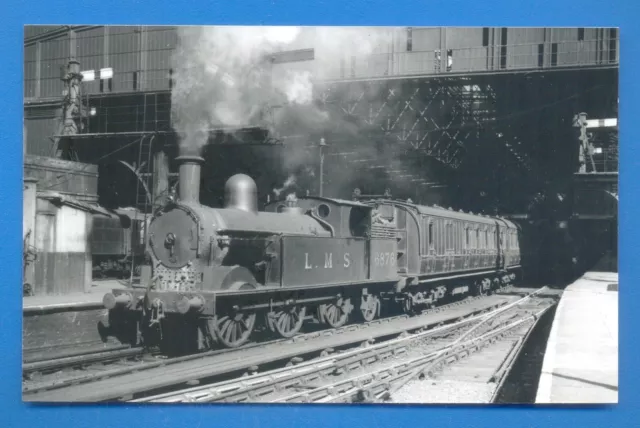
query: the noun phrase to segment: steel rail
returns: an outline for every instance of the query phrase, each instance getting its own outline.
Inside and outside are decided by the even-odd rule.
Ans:
[[[143,355],[145,351],[141,348],[127,348],[125,349],[106,350],[102,352],[97,352],[93,351],[66,357],[27,363],[23,364],[23,376],[36,372],[42,372],[55,370],[67,367],[82,366],[93,363],[100,362],[105,362],[117,360],[125,358],[130,358]]]
[[[485,334],[454,346],[448,346],[441,350],[402,363],[392,367],[384,368],[357,378],[347,379],[325,387],[328,391],[342,388],[352,386],[338,395],[329,395],[319,402],[328,403],[363,401],[373,401],[385,398],[396,392],[417,376],[456,361],[464,354],[469,355],[470,351],[477,351],[492,340],[495,340],[527,322],[533,320],[530,330],[542,314],[548,310],[550,306],[535,314],[529,315],[506,326],[496,329]]]
[[[391,350],[395,352],[401,347],[412,341],[447,332],[474,322],[485,320],[487,316],[493,312],[477,314],[444,326],[412,334],[407,334],[373,346],[368,342],[363,343],[366,349],[357,349],[344,352],[337,356],[327,356],[297,365],[294,369],[287,367],[237,380],[232,380],[212,385],[200,386],[176,392],[172,392],[139,399],[132,402],[197,402],[243,400],[248,397],[264,395],[276,387],[293,383],[298,379],[304,376],[319,376],[323,371],[331,370],[340,364],[345,365],[349,364],[349,359],[360,360],[364,358],[376,358],[377,354]],[[505,308],[511,308],[522,303],[547,288],[544,287],[517,301],[504,305],[494,310],[496,316],[503,313]]]
[[[189,362],[196,360],[203,360],[213,357],[217,357],[233,359],[235,355],[239,355],[243,352],[254,348],[294,344],[326,338],[330,338],[372,328],[379,333],[380,328],[396,322],[407,321],[419,324],[421,319],[426,319],[436,314],[443,313],[461,306],[465,306],[486,298],[488,296],[478,296],[424,311],[420,314],[412,317],[406,314],[385,318],[381,318],[365,323],[347,325],[337,329],[323,330],[301,334],[289,339],[280,339],[264,342],[256,342],[237,348],[216,350],[174,358],[142,363],[134,367],[123,367],[61,380],[57,379],[50,381],[41,381],[35,384],[23,385],[23,394],[32,395],[40,392],[80,385],[105,379],[119,377],[130,373]],[[371,337],[377,337],[374,333]]]
[[[514,346],[501,365],[494,373],[491,379],[496,385],[496,386],[489,401],[492,403],[496,402],[513,367],[513,363],[519,358],[523,350],[524,346],[528,341],[537,324],[537,320],[532,327],[527,331],[525,335],[518,339]],[[553,305],[546,308],[538,317],[542,317]]]

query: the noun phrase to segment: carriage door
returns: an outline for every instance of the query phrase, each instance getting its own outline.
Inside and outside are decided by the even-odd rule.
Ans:
[[[502,269],[504,266],[506,252],[505,241],[505,232],[504,228],[500,227],[501,225],[497,227],[498,233],[498,269]]]
[[[409,259],[408,254],[408,246],[407,225],[406,210],[395,208],[396,219],[397,223],[398,252],[397,254],[398,270],[399,273],[408,273],[408,263]]]
[[[434,227],[434,218],[426,216],[423,219],[424,231],[425,235],[423,241],[423,254],[426,259],[426,272],[431,273],[435,271],[436,266],[436,252],[434,244],[434,237],[435,232]]]

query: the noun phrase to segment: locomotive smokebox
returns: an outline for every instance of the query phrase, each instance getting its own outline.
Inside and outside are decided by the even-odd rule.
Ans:
[[[180,156],[176,159],[179,163],[179,197],[182,202],[189,203],[199,203],[200,184],[201,172],[201,165],[204,161],[203,157],[191,155],[187,155],[183,156]]]
[[[257,188],[256,184],[252,178],[244,174],[236,174],[228,179],[225,185],[225,208],[234,208],[249,212],[257,212]]]

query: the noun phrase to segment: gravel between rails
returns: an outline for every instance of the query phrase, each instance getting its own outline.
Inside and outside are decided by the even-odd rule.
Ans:
[[[100,389],[100,385],[108,389],[115,387],[119,392],[123,388],[113,384],[122,380],[114,380],[128,375],[130,380],[147,385],[154,384],[164,386],[172,381],[165,379],[171,372],[194,373],[189,368],[195,363],[197,368],[215,363],[217,366],[212,375],[219,375],[224,368],[238,364],[238,359],[243,356],[243,362],[257,353],[259,362],[265,360],[265,354],[274,353],[277,347],[290,346],[300,349],[307,342],[325,341],[328,347],[342,343],[342,339],[368,331],[374,331],[374,337],[383,331],[390,331],[391,326],[401,323],[410,329],[412,325],[419,327],[429,324],[426,320],[430,320],[434,323],[454,318],[456,314],[464,315],[472,307],[501,303],[506,303],[515,297],[494,295],[488,297],[470,298],[428,310],[415,318],[404,315],[378,319],[368,323],[347,325],[338,329],[324,330],[302,334],[290,339],[282,339],[264,342],[252,343],[241,348],[217,350],[170,359],[150,360],[141,361],[133,365],[117,366],[110,370],[107,366],[88,367],[78,376],[72,373],[56,372],[38,379],[34,382],[23,383],[23,391],[24,399],[30,401],[57,401],[55,390],[65,389],[66,393],[61,394],[68,399],[82,401],[93,401],[105,396],[106,390]],[[98,391],[92,390],[85,393],[80,400],[76,399],[75,391],[83,388],[82,384],[92,385],[98,383]],[[145,371],[149,375],[142,375],[133,371]],[[196,376],[193,380],[197,380],[199,375],[184,374],[188,376]],[[140,386],[132,390],[139,393]],[[154,378],[150,382],[147,376]],[[361,340],[367,340],[368,336]]]
[[[195,359],[177,364],[171,364],[167,360],[167,365],[81,385],[67,387],[63,390],[46,391],[31,395],[23,395],[23,400],[46,402],[64,401],[69,402],[85,402],[130,400],[141,394],[148,394],[163,388],[176,388],[202,379],[205,381],[213,376],[227,375],[248,369],[253,366],[261,366],[279,361],[284,361],[328,348],[336,349],[356,343],[361,343],[373,337],[382,337],[445,322],[450,322],[478,311],[482,311],[517,300],[515,296],[500,296],[496,295],[481,299],[471,300],[470,304],[457,305],[445,311],[433,313],[428,315],[395,320],[390,322],[382,322],[372,328],[344,331],[339,334],[322,335],[315,340],[289,343],[284,346],[280,343],[269,346],[248,349],[240,354],[225,354],[208,358]]]
[[[412,380],[391,395],[386,402],[396,404],[488,404],[492,403],[501,384],[495,375],[501,370],[501,364],[513,364],[513,356],[519,352],[525,344],[523,340],[536,325],[538,318],[515,330],[508,336],[465,358],[444,366],[442,370],[420,380],[416,379]]]
[[[438,350],[457,345],[462,340],[471,344],[476,343],[474,337],[491,339],[484,334],[495,330],[497,334],[511,324],[518,330],[527,324],[529,317],[540,310],[537,303],[525,304],[528,297],[478,317],[470,318],[471,326],[465,322],[385,342],[375,345],[349,351],[345,354],[313,360],[290,369],[285,368],[221,383],[202,386],[146,398],[134,401],[169,402],[192,401],[257,402],[285,401],[290,402],[320,402],[338,399],[354,387],[367,384],[374,385],[377,381],[389,375],[381,373],[391,368],[392,377],[406,372],[414,360],[420,360],[427,355],[440,355],[449,362],[448,352],[442,355]],[[486,376],[493,377],[505,357],[489,357],[490,366]],[[514,348],[515,342],[501,339],[505,334],[499,335],[490,342],[496,341],[508,350]],[[472,346],[465,356],[480,354],[485,347]],[[428,340],[427,338],[439,330],[443,332]]]
[[[449,403],[461,404],[462,403],[472,404],[489,403],[495,386],[491,384],[476,382],[449,380],[417,380],[410,382],[403,388],[395,393],[389,403],[400,404],[423,404],[428,403],[432,404]]]

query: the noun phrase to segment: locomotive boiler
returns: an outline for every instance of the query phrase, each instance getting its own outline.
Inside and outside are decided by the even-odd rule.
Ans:
[[[117,289],[104,296],[104,304],[109,310],[112,324],[135,330],[131,342],[172,346],[181,341],[190,351],[213,346],[236,347],[247,342],[257,329],[289,338],[299,332],[306,320],[312,320],[329,328],[338,328],[351,318],[369,322],[386,310],[397,309],[409,313],[451,298],[486,293],[513,282],[520,267],[519,227],[505,219],[476,215],[389,199],[375,199],[354,201],[308,196],[298,199],[291,196],[267,205],[263,211],[257,210],[257,188],[252,178],[241,174],[230,177],[225,186],[225,204],[223,208],[204,207],[199,201],[201,157],[181,156],[180,161],[179,199],[156,211],[149,225],[148,246],[152,264],[141,288]]]

